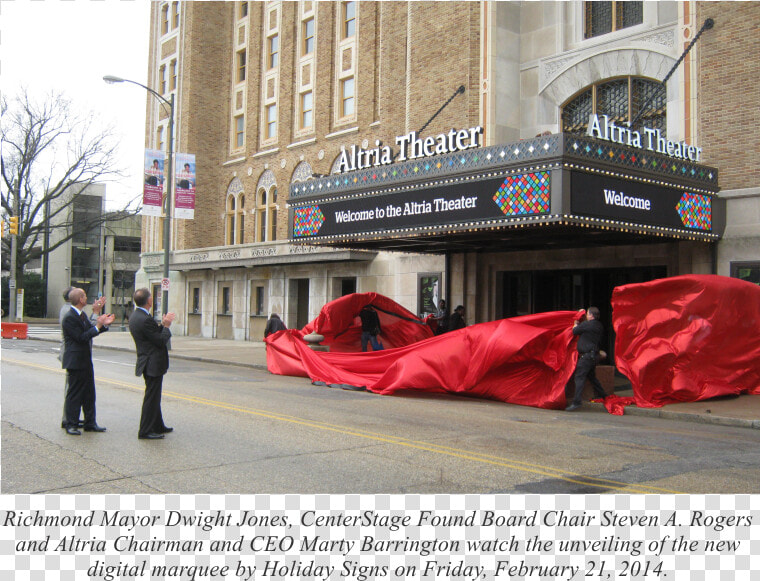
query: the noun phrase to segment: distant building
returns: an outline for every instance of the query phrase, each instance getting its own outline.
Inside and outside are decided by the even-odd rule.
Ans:
[[[75,228],[74,236],[47,255],[47,312],[49,317],[56,317],[63,303],[62,290],[69,286],[83,288],[91,302],[101,294],[107,297],[106,311],[116,313],[116,324],[126,317],[129,311],[134,287],[135,272],[139,269],[141,217],[135,216],[122,220],[106,221],[98,228],[77,231],[77,225],[103,215],[105,211],[105,184],[92,184],[75,196],[65,195],[56,203],[57,207],[66,206],[63,212],[52,212],[49,246],[53,246],[65,236],[69,228]],[[44,258],[26,270],[32,272],[37,271],[44,275]]]

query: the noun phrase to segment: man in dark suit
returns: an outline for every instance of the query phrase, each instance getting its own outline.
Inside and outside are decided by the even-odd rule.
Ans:
[[[165,434],[174,430],[163,423],[161,408],[161,397],[163,377],[169,369],[168,344],[171,337],[170,327],[176,316],[173,312],[163,315],[161,326],[156,322],[150,313],[153,301],[149,288],[140,288],[133,294],[135,308],[129,320],[129,329],[135,343],[137,355],[135,375],[144,377],[146,387],[144,397],[138,434],[138,439],[163,439]]]
[[[114,318],[113,314],[100,314],[93,325],[83,310],[87,303],[87,296],[84,290],[75,287],[69,293],[71,308],[62,321],[62,329],[64,340],[64,349],[62,357],[62,367],[67,370],[68,388],[65,401],[65,425],[67,433],[71,435],[82,435],[78,428],[80,409],[84,412],[84,431],[105,432],[105,428],[98,425],[96,421],[94,372],[92,361],[92,339],[108,329]]]

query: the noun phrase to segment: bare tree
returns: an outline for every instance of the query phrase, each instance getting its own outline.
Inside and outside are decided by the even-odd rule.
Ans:
[[[90,216],[74,223],[68,207],[90,184],[107,182],[123,176],[117,165],[117,147],[112,128],[98,126],[94,116],[74,113],[71,101],[59,93],[51,93],[38,102],[30,96],[25,88],[10,100],[4,96],[0,99],[1,193],[3,213],[7,216],[18,216],[19,220],[16,257],[16,272],[11,275],[20,284],[25,265],[60,246],[80,232],[98,231],[103,221],[119,219],[136,214],[137,209],[130,209],[131,202],[122,210]],[[10,238],[2,238],[3,267],[10,254],[11,247]],[[57,229],[54,244],[42,244],[51,227]]]

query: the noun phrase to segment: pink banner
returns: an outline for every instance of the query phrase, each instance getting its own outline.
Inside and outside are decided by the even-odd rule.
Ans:
[[[164,153],[159,150],[152,150],[146,149],[144,161],[144,186],[143,203],[141,214],[152,216],[158,216],[162,215],[162,206],[164,186]]]
[[[195,155],[191,154],[177,153],[175,157],[176,162],[175,183],[175,218],[182,219],[194,219],[196,171],[195,162]]]

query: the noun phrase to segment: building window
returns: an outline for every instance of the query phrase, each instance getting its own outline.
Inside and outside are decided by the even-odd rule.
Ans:
[[[192,314],[199,314],[201,309],[200,302],[200,287],[192,287]]]
[[[245,136],[245,122],[244,115],[240,115],[235,117],[235,148],[241,148],[244,146]]]
[[[314,50],[315,38],[314,40],[315,24],[314,20],[315,19],[311,18],[303,22],[302,26],[303,36],[303,50],[302,54],[305,55],[311,54]]]
[[[271,69],[278,67],[279,42],[279,38],[277,34],[275,34],[267,39],[267,68]]]
[[[355,35],[356,13],[356,2],[352,1],[342,2],[342,39],[353,37]]]
[[[276,232],[277,224],[277,208],[276,204],[277,198],[277,190],[276,188],[270,192],[269,201],[270,229],[270,240],[274,242],[277,238]]]
[[[248,2],[241,2],[240,7],[239,14],[239,18],[244,18],[248,16]]]
[[[264,286],[258,286],[258,285],[253,288],[252,296],[253,302],[251,311],[253,315],[261,316],[265,315],[265,290]]]
[[[173,29],[177,29],[179,26],[179,2],[172,2],[172,25]]]
[[[227,315],[231,314],[232,310],[231,299],[231,287],[225,285],[222,289],[221,303],[220,314]]]
[[[300,129],[312,128],[313,124],[313,91],[309,91],[301,94],[300,105],[301,110],[300,113]]]
[[[341,117],[345,117],[353,115],[355,102],[354,83],[354,77],[349,77],[341,81]]]
[[[242,50],[237,53],[237,82],[241,82],[245,81],[246,77],[246,61],[247,59],[246,50]]]
[[[643,1],[585,1],[584,6],[585,27],[584,38],[587,39],[639,24],[643,23]]]
[[[164,151],[164,128],[165,127],[161,126],[157,128],[156,145],[156,149],[161,150],[159,151]]]
[[[226,245],[234,245],[235,229],[235,209],[236,205],[234,196],[230,195],[227,200],[226,217]]]
[[[238,215],[237,219],[238,237],[237,241],[239,244],[243,244],[245,240],[245,197],[242,193],[239,198],[238,205]]]
[[[606,115],[619,126],[627,126],[640,113],[639,120],[633,130],[639,130],[642,126],[660,130],[662,136],[666,136],[666,112],[667,98],[665,85],[657,81],[634,77],[619,79],[607,80],[588,87],[574,97],[562,107],[562,131],[566,133],[586,133],[590,114]],[[646,103],[646,110],[641,110]]]
[[[277,108],[276,104],[271,104],[266,107],[266,138],[269,139],[276,137],[276,133],[277,129],[276,125],[277,115]]]
[[[159,69],[159,91],[162,95],[166,93],[166,66],[162,65]]]
[[[267,206],[266,201],[267,195],[265,190],[261,189],[258,194],[256,213],[256,242],[263,242],[267,240],[266,233],[267,233],[266,206]]]
[[[161,33],[166,35],[169,31],[169,5],[165,4],[161,9]]]
[[[171,92],[177,88],[177,60],[172,60],[170,64],[170,86],[169,88]]]

